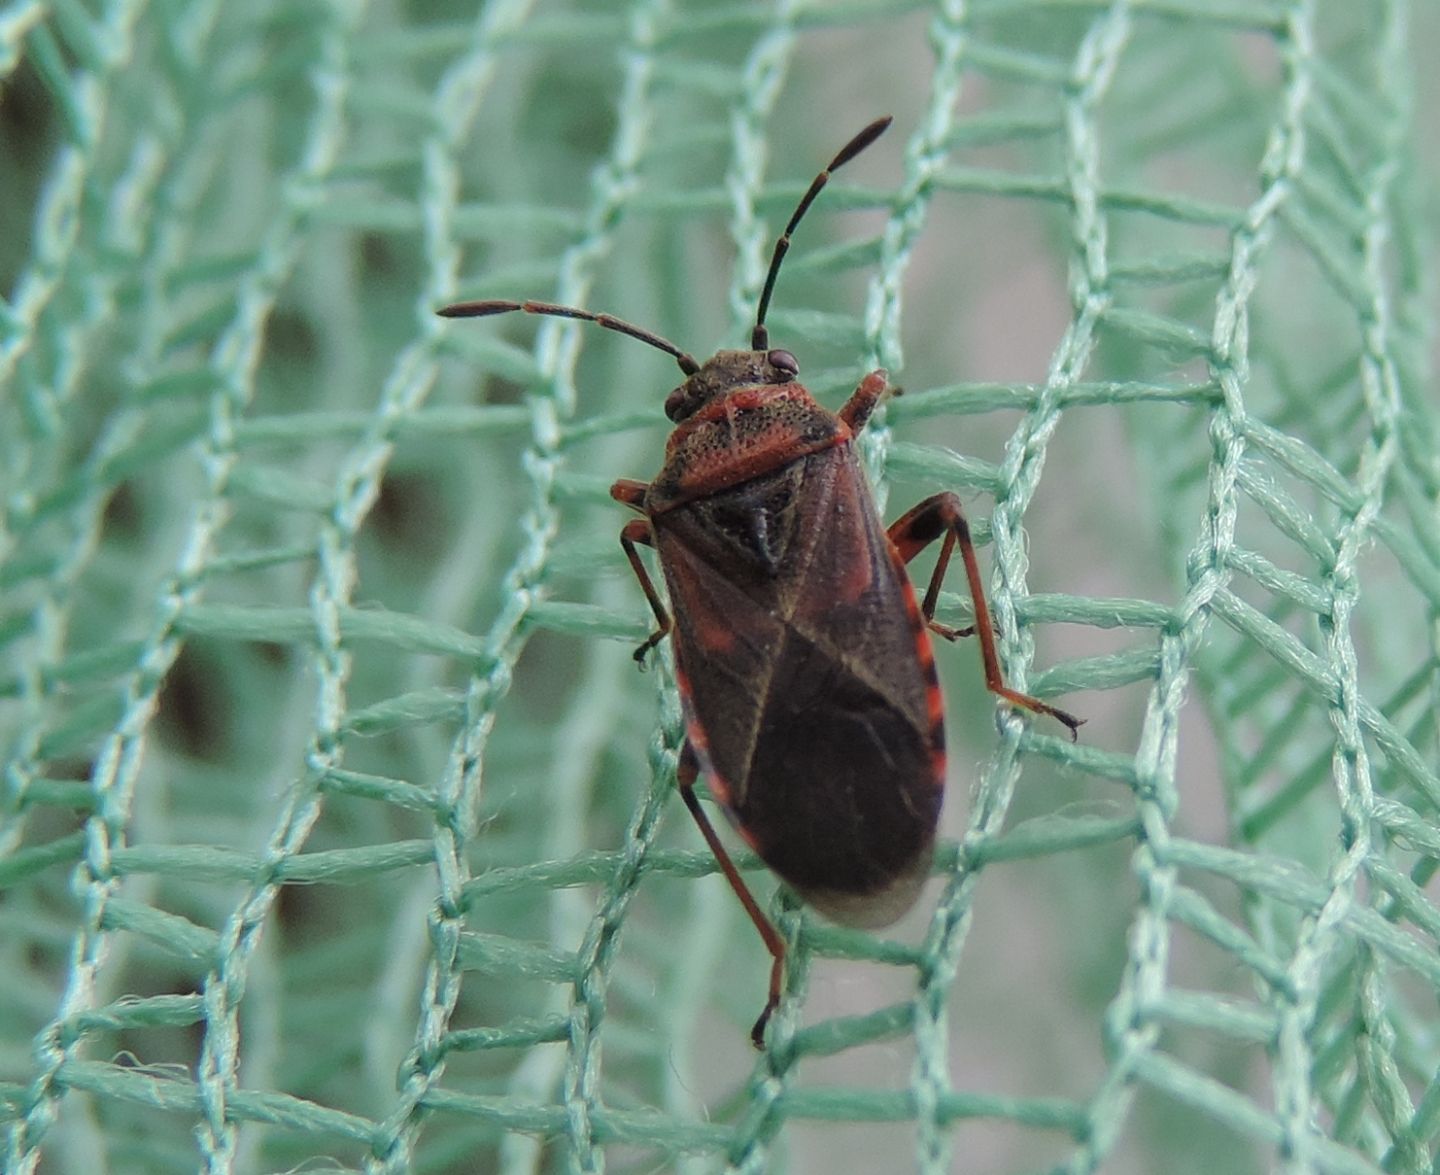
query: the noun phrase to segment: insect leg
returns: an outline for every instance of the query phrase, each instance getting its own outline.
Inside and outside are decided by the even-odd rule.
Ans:
[[[613,499],[643,513],[645,496],[649,489],[649,484],[635,480],[622,478],[615,481],[610,488],[610,494]]]
[[[864,427],[869,417],[890,390],[887,373],[881,368],[866,375],[838,414],[852,432],[858,434]]]
[[[1005,684],[996,648],[993,628],[971,535],[957,495],[948,491],[924,500],[889,527],[888,536],[906,563],[943,533],[944,542],[922,604],[922,613],[930,629],[948,640],[973,633],[979,638],[987,689],[1012,703],[1038,713],[1048,714],[1067,726],[1074,740],[1083,720],[1031,696],[1012,689]],[[969,630],[958,630],[940,624],[933,619],[941,584],[958,541],[975,613],[975,623]]]
[[[677,780],[682,797],[732,889],[738,897],[772,957],[772,965],[767,1002],[751,1031],[751,1041],[757,1049],[763,1048],[764,1030],[780,999],[786,950],[783,939],[763,913],[749,890],[700,804],[693,786],[698,774],[698,762],[688,739],[682,749],[677,774]]]
[[[643,519],[635,519],[625,525],[620,534],[621,545],[643,590],[656,618],[658,627],[635,651],[634,659],[643,666],[645,655],[669,633],[672,625],[671,619],[655,588],[648,572],[638,553],[637,544],[653,546],[653,539],[648,522]]]

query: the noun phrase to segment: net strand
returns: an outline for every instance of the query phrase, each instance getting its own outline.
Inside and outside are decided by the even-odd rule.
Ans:
[[[1118,1141],[1120,1129],[1147,1067],[1153,1064],[1161,1024],[1150,1015],[1149,1006],[1164,988],[1170,938],[1167,918],[1178,880],[1170,828],[1178,803],[1176,771],[1180,711],[1190,668],[1209,622],[1214,597],[1228,580],[1227,563],[1238,509],[1237,474],[1246,447],[1239,423],[1246,418],[1243,393],[1248,366],[1248,301],[1263,252],[1303,155],[1302,115],[1310,93],[1309,56],[1311,6],[1293,5],[1281,52],[1285,80],[1280,109],[1269,134],[1261,168],[1261,193],[1245,212],[1244,227],[1232,236],[1229,270],[1216,301],[1210,367],[1224,398],[1210,410],[1211,459],[1206,506],[1197,541],[1186,561],[1189,583],[1178,612],[1179,630],[1162,636],[1160,667],[1148,704],[1136,758],[1141,835],[1132,866],[1141,888],[1141,901],[1129,935],[1129,960],[1105,1019],[1109,1069],[1090,1105],[1085,1139],[1066,1168],[1075,1175],[1096,1171]],[[1182,1093],[1199,1085],[1184,1072],[1178,1084]]]
[[[73,886],[83,893],[87,916],[74,941],[68,987],[57,1017],[35,1037],[35,1054],[44,1059],[30,1090],[26,1118],[13,1124],[8,1136],[7,1169],[29,1173],[39,1161],[38,1143],[56,1117],[56,1078],[62,1066],[75,1060],[82,1037],[76,1036],[60,1048],[64,1025],[93,1007],[97,975],[108,951],[105,910],[120,883],[109,862],[114,849],[123,847],[134,789],[139,775],[149,721],[154,712],[161,683],[180,649],[174,625],[188,604],[198,599],[207,555],[229,515],[223,491],[235,458],[229,444],[232,420],[242,414],[253,385],[246,377],[259,346],[258,323],[263,316],[269,280],[277,281],[284,265],[278,264],[237,299],[241,310],[213,354],[228,394],[217,398],[201,462],[207,482],[208,497],[198,505],[180,564],[160,596],[138,666],[125,682],[125,711],[97,758],[90,786],[97,799],[97,812],[86,825],[87,852]],[[107,64],[114,74],[128,60],[142,7],[116,5],[103,28],[114,35]],[[94,79],[82,78],[80,89],[87,96],[86,114],[97,122],[105,105]],[[65,238],[67,250],[77,239],[73,209]],[[64,199],[77,199],[78,188]],[[278,262],[282,249],[270,256]]]
[[[523,551],[504,576],[509,602],[483,636],[483,653],[470,670],[463,697],[463,720],[449,748],[439,781],[437,818],[432,831],[438,891],[426,920],[430,950],[419,982],[420,1004],[409,1051],[401,1064],[396,1097],[378,1120],[364,1169],[373,1175],[411,1171],[427,1098],[433,1097],[445,1072],[448,1036],[463,982],[462,950],[466,936],[465,887],[471,876],[469,853],[483,781],[484,756],[496,719],[496,709],[508,691],[523,644],[521,629],[554,530],[552,522],[530,529]],[[455,231],[462,185],[457,149],[479,114],[498,67],[495,43],[522,27],[534,7],[532,0],[514,0],[487,5],[465,29],[464,47],[436,81],[429,108],[439,113],[421,144],[422,169],[417,200],[426,211],[424,240],[427,277],[414,306],[418,337],[400,356],[386,381],[385,401],[394,405],[395,422],[424,397],[435,377],[438,324],[432,311],[454,301],[461,254]],[[554,419],[540,398],[532,403],[531,424],[537,446],[547,440],[553,447]],[[364,500],[372,504],[378,488],[379,468],[373,469]],[[537,510],[547,506],[537,487]],[[544,465],[543,457],[535,459],[531,470]]]
[[[1081,378],[1093,355],[1101,322],[1113,317],[1107,212],[1100,198],[1101,144],[1098,112],[1112,85],[1121,58],[1134,34],[1130,4],[1117,3],[1091,23],[1073,65],[1064,108],[1064,147],[1071,208],[1071,322],[1050,364],[1045,388],[1006,448],[1005,488],[997,492],[992,526],[996,532],[995,595],[1003,600],[1007,589],[1023,588],[1026,565],[1021,527],[1024,510],[1036,491],[1047,444],[1059,423],[1063,390]],[[1169,927],[1164,915],[1173,878],[1158,872],[1144,883],[1128,940],[1132,971],[1121,980],[1121,991],[1130,977],[1143,991],[1164,975],[1169,949]],[[1169,823],[1159,796],[1145,794],[1143,759],[1136,757],[1139,838],[1142,843]],[[1011,656],[1025,666],[1033,657],[1033,639],[1015,624],[1013,611],[1000,606],[995,611]],[[1093,1130],[1084,1136],[1097,1155],[1105,1153],[1107,1133],[1113,1140],[1126,1116],[1118,1104],[1105,1130]],[[1143,1056],[1155,1044],[1156,1032],[1142,1029],[1129,1032],[1123,1049],[1130,1057]],[[1090,1160],[1083,1145],[1072,1156],[1070,1171],[1087,1171]],[[1015,782],[1016,766],[1007,764],[1003,799],[1008,808]],[[1014,757],[1017,747],[1013,733],[1002,745],[1003,753]],[[997,829],[1004,811],[990,817]],[[1097,1125],[1092,1102],[1091,1127]],[[1023,675],[1015,688],[1026,688]]]
[[[600,1031],[605,1018],[608,981],[626,912],[634,896],[642,865],[654,842],[665,797],[673,785],[673,760],[666,775],[653,773],[646,801],[638,807],[628,830],[621,862],[592,915],[579,948],[579,975],[571,999],[562,1089],[564,1095],[570,1161],[575,1171],[599,1172],[604,1169],[604,1154],[597,1135],[596,1114],[604,1112],[600,1100]],[[671,9],[668,0],[649,0],[634,9],[628,22],[617,124],[609,156],[593,173],[591,202],[585,213],[586,236],[562,258],[562,280],[556,291],[557,300],[570,305],[582,304],[595,272],[611,245],[615,229],[633,198],[654,109],[655,40]],[[583,339],[573,328],[568,333],[563,382],[567,390],[573,387],[574,363]],[[573,400],[563,403],[569,416]]]
[[[932,918],[925,942],[926,964],[921,968],[916,1003],[916,1087],[919,1115],[917,1166],[925,1172],[950,1170],[952,1140],[938,1112],[951,1091],[947,1000],[944,995],[953,981],[971,929],[980,871],[967,860],[969,852],[980,851],[1001,832],[1019,774],[1019,723],[1002,719],[1003,740],[980,774],[973,796],[961,855]],[[1025,595],[1023,556],[1017,540],[1020,522],[1039,475],[1046,440],[1060,414],[1051,386],[1068,381],[1070,359],[1086,353],[1093,322],[1069,329],[1053,361],[1047,383],[1006,446],[1006,468],[998,471],[991,528],[995,564],[988,590],[1007,680],[1014,689],[1026,689],[1025,667],[1033,657],[1033,642],[1016,634],[1014,598]],[[1067,159],[1079,184],[1073,194],[1079,215],[1071,224],[1077,235],[1094,229],[1093,139],[1089,126],[1089,106],[1105,88],[1106,68],[1097,68],[1080,82],[1065,110]],[[963,56],[975,51],[956,7],[941,68],[936,70],[937,90],[960,86],[959,67]],[[1118,53],[1119,42],[1109,35],[1124,22],[1123,4],[1092,23],[1075,64],[1077,74],[1100,64],[1088,58],[1100,44],[1108,42]],[[953,127],[931,123],[932,144],[947,143]],[[1103,259],[1103,228],[1098,242]],[[953,111],[953,99],[943,108]]]
[[[302,852],[323,810],[320,779],[338,765],[352,655],[342,646],[339,611],[348,601],[356,576],[352,557],[353,533],[343,533],[347,510],[342,505],[318,546],[320,572],[311,595],[315,640],[313,663],[318,684],[315,720],[318,734],[306,753],[306,777],[287,792],[253,881],[226,920],[214,967],[203,979],[204,1031],[197,1077],[203,1123],[196,1131],[203,1170],[219,1175],[249,1164],[226,1106],[240,1085],[241,1034],[238,1016],[250,975],[250,963],[283,887],[279,878],[286,862]],[[267,320],[297,260],[305,213],[323,198],[324,189],[340,157],[346,134],[345,106],[349,98],[347,53],[354,31],[347,18],[354,10],[334,5],[325,13],[310,74],[313,100],[301,151],[281,191],[282,215],[276,219],[262,247],[254,274],[240,286],[234,344],[220,347],[219,359],[241,388],[251,388]],[[216,455],[227,470],[239,461],[229,416]],[[205,563],[218,543],[220,520],[200,549]],[[244,415],[241,401],[233,418]]]
[[[1336,560],[1327,577],[1332,603],[1319,620],[1339,695],[1328,711],[1336,733],[1332,772],[1339,795],[1343,856],[1335,863],[1330,878],[1331,896],[1295,952],[1292,975],[1305,968],[1319,976],[1321,959],[1343,947],[1343,927],[1373,852],[1375,792],[1359,714],[1361,693],[1352,618],[1360,584],[1355,564],[1383,504],[1385,487],[1398,460],[1399,401],[1391,343],[1390,317],[1383,273],[1389,208],[1399,164],[1400,143],[1393,133],[1381,139],[1376,166],[1364,185],[1363,277],[1367,296],[1361,319],[1367,323],[1358,375],[1369,420],[1355,481],[1363,502],[1341,526]],[[1366,1046],[1366,1038],[1379,1044],[1393,1037],[1380,997],[1383,963],[1376,953],[1362,948],[1358,959],[1361,1018],[1366,1030],[1361,1040],[1360,1073],[1368,1078],[1389,1138],[1401,1140],[1402,1151],[1386,1158],[1406,1158],[1411,1169],[1421,1169],[1420,1156],[1404,1144],[1415,1112],[1403,1082],[1381,1058],[1389,1055]],[[1404,78],[1403,24],[1394,5],[1388,5],[1376,63],[1379,78]],[[1306,1159],[1298,1146],[1292,1163],[1298,1171]],[[1403,102],[1391,79],[1389,99]],[[1306,1127],[1313,1131],[1313,1114],[1307,1117]],[[1331,1100],[1332,1113],[1341,1108]]]

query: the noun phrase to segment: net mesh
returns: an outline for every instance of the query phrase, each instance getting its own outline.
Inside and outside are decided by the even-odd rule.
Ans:
[[[1440,677],[1440,448],[1432,384],[1435,151],[1428,135],[1437,11],[1397,0],[855,0],[849,3],[383,4],[351,0],[7,0],[0,4],[0,436],[4,785],[0,807],[0,1113],[5,1171],[949,1170],[1431,1172],[1440,1117],[1437,693]],[[800,232],[770,322],[814,393],[834,407],[869,367],[885,364],[907,390],[867,430],[863,454],[888,514],[942,488],[962,492],[980,541],[1008,680],[1090,718],[1078,743],[987,698],[973,648],[941,649],[953,755],[937,874],[915,913],[881,935],[839,929],[805,912],[740,853],[793,955],[765,1053],[745,1041],[764,993],[764,953],[673,795],[680,714],[666,655],[645,675],[629,659],[650,620],[620,551],[609,480],[657,469],[673,363],[631,341],[559,321],[443,324],[432,310],[459,297],[532,296],[620,313],[698,352],[744,341],[773,235],[818,166],[880,112],[897,126],[834,182]],[[964,593],[944,594],[940,618],[964,623]]]

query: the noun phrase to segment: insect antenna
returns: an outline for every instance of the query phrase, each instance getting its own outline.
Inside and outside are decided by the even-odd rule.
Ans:
[[[769,350],[768,332],[764,324],[781,263],[789,249],[791,235],[818,195],[828,182],[832,173],[871,145],[890,125],[893,120],[892,116],[884,116],[868,125],[846,144],[816,177],[794,211],[784,231],[776,243],[758,306],[751,344],[751,350]]]
[[[578,308],[530,300],[521,302],[505,300],[481,300],[453,304],[436,311],[441,316],[449,318],[484,317],[519,311],[531,314],[566,318],[595,323],[603,328],[623,334],[647,344],[675,358],[682,372],[688,376],[696,373],[701,367],[692,356],[657,334],[608,314],[590,312]]]

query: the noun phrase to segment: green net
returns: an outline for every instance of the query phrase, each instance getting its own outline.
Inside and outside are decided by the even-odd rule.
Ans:
[[[4,778],[0,801],[0,1148],[5,1172],[735,1170],[1432,1172],[1440,1123],[1440,754],[1440,441],[1433,388],[1435,145],[1440,9],[1396,0],[1060,0],[382,4],[351,0],[3,0],[0,4],[0,626]],[[937,873],[914,913],[879,935],[840,929],[804,911],[745,853],[739,858],[794,953],[765,1053],[745,1039],[765,994],[765,953],[673,794],[680,714],[667,652],[647,675],[629,657],[651,620],[621,552],[609,481],[658,469],[673,363],[632,341],[556,320],[445,324],[432,311],[455,298],[530,296],[611,311],[700,353],[744,341],[773,237],[811,176],[851,133],[882,112],[897,116],[890,134],[836,179],[800,232],[770,319],[829,406],[880,363],[907,389],[867,430],[863,454],[889,516],[942,488],[962,493],[975,525],[1009,681],[1089,718],[1079,742],[993,704],[968,644],[941,649],[952,755]],[[967,598],[943,594],[940,618],[964,624]]]

